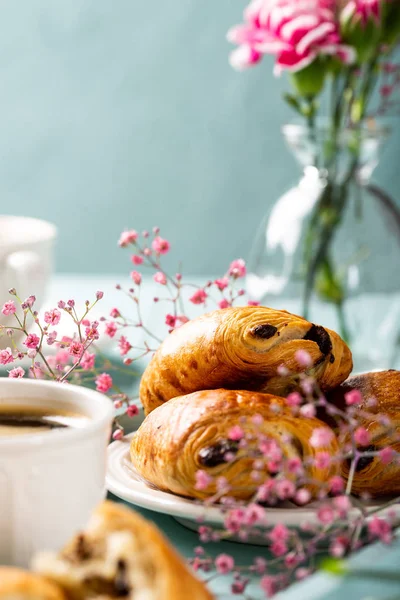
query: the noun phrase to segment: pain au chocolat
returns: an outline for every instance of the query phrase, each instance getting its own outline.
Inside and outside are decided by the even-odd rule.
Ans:
[[[352,358],[350,350],[338,334],[288,312],[264,307],[238,307],[217,310],[190,321],[170,334],[155,353],[141,380],[140,395],[146,414],[172,398],[200,390],[221,388],[242,389],[284,395],[296,386],[293,376],[283,377],[276,372],[282,364],[293,374],[305,371],[316,378],[322,390],[328,390],[341,384],[352,370]],[[296,358],[297,350],[303,350],[309,353],[313,365],[308,368],[300,365]]]
[[[193,600],[212,600],[212,596],[207,590],[204,584],[195,578],[175,551],[154,525],[133,511],[116,503],[103,502],[92,516],[85,530],[73,538],[60,553],[43,553],[36,556],[33,561],[33,569],[54,581],[65,590],[68,600],[112,600],[116,598],[124,598],[128,600],[187,600],[188,596]]]
[[[186,396],[177,397],[157,408],[148,415],[131,441],[131,460],[138,473],[147,481],[160,489],[188,497],[205,498],[215,493],[215,478],[223,476],[231,487],[228,495],[241,499],[247,499],[253,496],[259,484],[252,476],[254,460],[257,456],[257,439],[273,440],[283,457],[282,464],[296,457],[304,462],[306,486],[312,495],[316,495],[324,483],[337,473],[340,466],[335,460],[339,449],[335,435],[323,449],[331,455],[332,460],[326,468],[319,468],[312,462],[316,452],[310,441],[313,431],[325,425],[315,418],[293,416],[284,399],[263,393],[217,389],[196,392]],[[230,431],[239,424],[245,433],[254,435],[254,449],[252,444],[243,449],[237,441],[230,439]],[[197,489],[196,474],[199,470],[205,471],[213,481],[204,489]],[[264,466],[260,472],[264,481],[279,476],[270,473]],[[253,418],[256,414],[262,417],[255,431]],[[288,478],[294,478],[283,466],[281,476]],[[230,461],[225,459],[230,454]]]
[[[370,438],[370,445],[366,447],[360,447],[360,450],[375,452],[389,446],[394,451],[391,461],[382,461],[379,455],[361,457],[357,464],[353,479],[352,490],[355,494],[368,494],[373,497],[400,494],[400,371],[392,370],[366,373],[351,377],[338,387],[327,394],[328,401],[342,410],[345,408],[345,395],[352,390],[360,391],[363,399],[355,414],[359,426],[363,427],[368,431]],[[345,461],[342,468],[342,475],[346,480],[349,475],[349,463]],[[333,428],[334,422],[331,416],[320,414]],[[388,421],[387,425],[381,422],[381,416],[387,417]]]
[[[17,568],[0,566],[0,600],[68,600],[62,590],[54,583],[39,575],[30,573]]]

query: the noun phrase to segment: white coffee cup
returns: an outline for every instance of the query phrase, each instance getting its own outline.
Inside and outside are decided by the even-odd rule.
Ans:
[[[0,564],[27,566],[35,552],[46,549],[57,550],[78,530],[85,525],[92,510],[105,496],[106,449],[109,439],[114,412],[112,402],[105,396],[95,391],[82,387],[54,382],[34,380],[15,380],[0,377],[0,405],[11,405],[46,408],[57,407],[61,410],[81,413],[90,418],[83,428],[74,427],[18,436],[0,436]]]
[[[35,295],[37,299],[35,306],[36,310],[40,307],[44,297],[47,284],[53,269],[53,247],[57,232],[56,226],[46,221],[28,217],[4,215],[0,215],[0,307],[11,298],[8,292],[10,288],[15,288],[23,301],[28,295]],[[1,324],[8,324],[11,320],[1,316]]]

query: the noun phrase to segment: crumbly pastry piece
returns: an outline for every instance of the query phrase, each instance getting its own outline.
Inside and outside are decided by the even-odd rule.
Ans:
[[[55,584],[40,576],[12,567],[4,567],[0,566],[0,600],[67,600],[62,590]]]
[[[296,361],[295,355],[298,350],[308,351],[314,365],[306,371],[315,377],[323,390],[331,389],[345,380],[352,368],[352,358],[350,350],[338,334],[285,311],[276,310],[264,307],[238,307],[214,311],[191,321],[172,332],[160,346],[145,371],[141,381],[140,398],[147,414],[160,405],[174,397],[205,389],[216,389],[221,387],[233,389],[245,389],[283,395],[295,387],[293,377],[282,377],[276,372],[279,366],[284,365],[293,373],[307,370]]]
[[[313,495],[320,489],[318,483],[325,482],[338,471],[339,466],[334,460],[329,467],[321,469],[309,464],[309,459],[315,456],[316,450],[310,444],[309,440],[315,428],[327,426],[316,418],[294,417],[291,410],[286,407],[284,398],[255,392],[219,389],[201,391],[175,398],[151,412],[140,426],[131,443],[131,460],[138,473],[157,488],[185,496],[199,498],[210,497],[215,491],[215,483],[203,490],[196,489],[196,472],[201,469],[214,478],[223,476],[233,486],[228,495],[244,499],[252,497],[261,482],[255,482],[251,475],[261,435],[276,442],[286,459],[297,457],[304,461],[307,478],[313,482],[308,487]],[[239,443],[229,439],[229,433],[234,425],[239,425],[247,433],[254,434],[255,443],[242,450]],[[339,450],[336,437],[332,436],[331,444],[317,451],[327,451],[334,458]],[[263,418],[261,425],[255,426],[253,416],[260,414]],[[270,476],[266,469],[261,476],[267,480]],[[231,454],[231,460],[226,460],[227,453]],[[284,474],[290,478],[294,475]]]
[[[131,510],[116,503],[103,502],[93,514],[86,529],[74,538],[59,554],[49,553],[40,554],[33,560],[33,569],[57,582],[67,593],[68,600],[84,600],[88,599],[107,600],[122,598],[129,600],[185,600],[189,597],[193,600],[213,600],[203,584],[192,575],[181,559],[155,526]]]
[[[336,389],[331,391],[327,396],[328,400],[342,410],[345,406],[345,393],[355,389],[360,391],[363,397],[363,401],[359,408],[360,412],[359,424],[368,430],[371,440],[371,445],[361,450],[376,451],[389,446],[400,454],[400,371],[390,370],[386,371],[367,373],[351,377]],[[374,497],[400,494],[400,463],[399,458],[395,458],[388,464],[384,464],[379,457],[364,457],[360,459],[357,465],[353,481],[352,490],[355,494],[367,493]],[[390,430],[377,421],[377,415],[385,415],[390,419],[391,425]],[[345,461],[342,468],[342,475],[347,479],[349,475],[349,463]],[[373,398],[376,402],[373,406],[369,406],[369,402]]]

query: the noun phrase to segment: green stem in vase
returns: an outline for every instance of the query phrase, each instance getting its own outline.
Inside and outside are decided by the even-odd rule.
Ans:
[[[346,341],[350,341],[350,332],[346,322],[345,307],[345,283],[339,277],[332,255],[332,244],[343,217],[349,194],[349,188],[356,175],[359,165],[362,136],[361,126],[365,117],[369,100],[376,83],[378,55],[370,61],[360,78],[358,65],[354,65],[345,70],[333,73],[331,93],[331,123],[319,158],[324,168],[320,176],[326,178],[325,188],[314,208],[305,234],[303,258],[304,286],[302,304],[302,313],[305,318],[309,318],[311,297],[314,293],[324,301],[334,305],[337,315],[338,326],[341,335]],[[314,119],[307,117],[310,141],[318,150]],[[355,208],[358,219],[362,217],[362,198],[358,195]],[[350,164],[343,170],[341,162],[343,153],[347,161],[350,157]],[[315,159],[314,166],[318,166]]]
[[[306,275],[306,279],[303,296],[303,316],[308,319],[309,305],[311,297],[313,281],[311,279],[310,266],[314,250],[314,246],[317,241],[322,229],[322,216],[324,211],[328,210],[329,207],[332,190],[330,181],[327,180],[325,188],[318,202],[313,211],[305,236],[304,253],[303,258],[304,268]]]
[[[328,182],[325,192],[316,207],[309,226],[309,230],[306,237],[307,250],[306,261],[306,276],[303,300],[303,314],[307,319],[312,292],[316,291],[316,281],[319,273],[325,274],[326,288],[322,298],[338,305],[343,303],[343,298],[338,297],[338,284],[331,261],[328,257],[334,236],[342,218],[347,198],[347,186],[334,186]],[[340,313],[340,332],[343,337],[349,338],[349,332],[345,322],[343,309]],[[340,295],[344,296],[343,290]]]
[[[351,342],[350,341],[350,333],[348,328],[344,310],[344,304],[345,303],[341,302],[336,305],[339,325],[340,330],[342,339],[347,343]]]

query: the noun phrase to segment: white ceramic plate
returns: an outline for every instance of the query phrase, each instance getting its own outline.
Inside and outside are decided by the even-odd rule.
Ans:
[[[146,483],[137,472],[131,463],[129,454],[130,442],[135,432],[133,432],[120,441],[113,442],[108,449],[108,463],[106,481],[107,489],[118,497],[132,504],[148,509],[175,517],[179,522],[192,529],[197,530],[199,524],[222,525],[224,518],[222,511],[217,507],[205,507],[196,501],[184,498],[177,495],[159,490]],[[312,523],[317,523],[316,510],[315,505],[309,505],[303,508],[288,504],[286,507],[268,508],[268,526],[273,526],[278,523],[283,523],[288,526],[297,527],[305,522]],[[390,508],[400,514],[400,504]],[[354,509],[354,515],[359,514],[358,510]],[[376,501],[374,506],[370,505],[371,509],[377,506]]]

